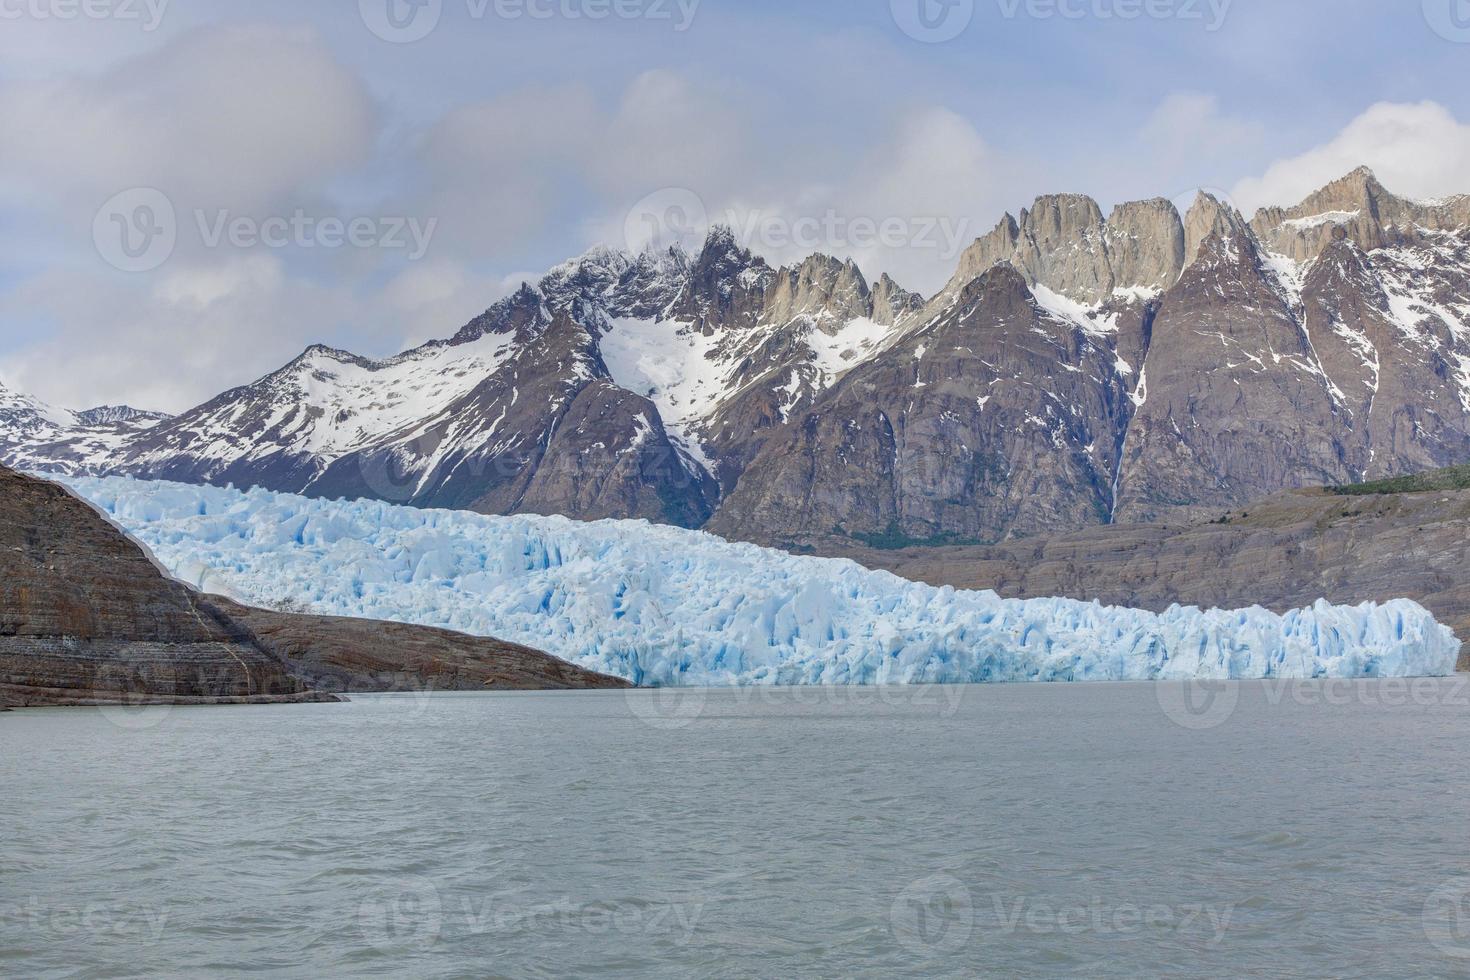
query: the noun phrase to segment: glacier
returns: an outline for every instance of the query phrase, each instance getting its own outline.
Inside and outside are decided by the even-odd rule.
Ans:
[[[1409,599],[1344,607],[1323,602],[1279,616],[1260,607],[1229,612],[1175,606],[1162,613],[1063,599],[1005,600],[993,593],[923,585],[844,560],[797,556],[696,532],[635,521],[578,522],[558,517],[481,515],[464,511],[426,510],[371,501],[335,501],[268,492],[120,478],[53,477],[89,501],[146,548],[169,573],[190,585],[259,605],[306,603],[317,613],[401,621],[496,637],[545,650],[577,664],[649,686],[823,685],[1343,677],[1442,676],[1453,672],[1461,643],[1426,610]]]

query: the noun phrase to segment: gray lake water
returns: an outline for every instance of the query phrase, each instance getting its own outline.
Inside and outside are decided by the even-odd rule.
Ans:
[[[1470,976],[1470,692],[1460,678],[1445,681],[1223,686],[1205,692],[1147,685],[359,697],[347,705],[129,710],[46,710],[0,714],[0,976],[319,975],[456,977],[1317,976]]]

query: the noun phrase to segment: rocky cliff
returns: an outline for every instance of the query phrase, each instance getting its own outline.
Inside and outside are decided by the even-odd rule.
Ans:
[[[215,597],[200,595],[162,574],[142,550],[85,503],[58,486],[0,468],[0,705],[139,703],[258,703],[336,700],[324,688],[340,691],[625,687],[624,682],[594,674],[527,648],[416,627],[290,615],[248,609]]]
[[[306,700],[318,698],[277,659],[255,644],[246,630],[212,610],[184,586],[164,577],[142,551],[88,506],[58,486],[0,470],[0,699],[16,704],[149,700],[204,701],[227,700]]]
[[[204,603],[248,629],[256,642],[319,690],[353,693],[387,692],[621,689],[632,686],[620,678],[597,674],[531,648],[492,639],[407,624],[279,612],[248,607],[217,596],[205,596]]]

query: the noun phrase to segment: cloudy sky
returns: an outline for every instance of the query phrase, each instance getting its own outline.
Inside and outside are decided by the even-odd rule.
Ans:
[[[1364,162],[1394,191],[1423,198],[1470,190],[1470,14],[1462,0],[607,0],[0,0],[0,382],[70,408],[117,402],[175,411],[264,374],[317,341],[378,357],[451,332],[519,282],[600,241],[621,247],[694,234],[709,220],[729,220],[752,247],[778,264],[814,250],[855,258],[871,277],[887,270],[908,287],[931,292],[950,275],[958,249],[1042,192],[1084,191],[1104,205],[1159,195],[1184,203],[1202,186],[1246,209],[1295,200]]]

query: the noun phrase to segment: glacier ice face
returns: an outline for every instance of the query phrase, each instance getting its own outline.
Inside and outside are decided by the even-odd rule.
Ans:
[[[679,529],[627,521],[580,523],[557,517],[494,517],[456,511],[423,510],[367,501],[327,501],[282,494],[115,478],[63,480],[146,546],[173,575],[197,587],[262,605],[289,598],[310,603],[317,612],[424,624],[519,642],[643,685],[863,684],[1447,675],[1453,671],[1460,643],[1417,603],[1405,600],[1349,607],[1324,603],[1280,616],[1259,608],[1225,611],[1175,607],[1161,614],[1063,599],[1002,600],[993,593],[930,587],[842,560],[801,557]]]

